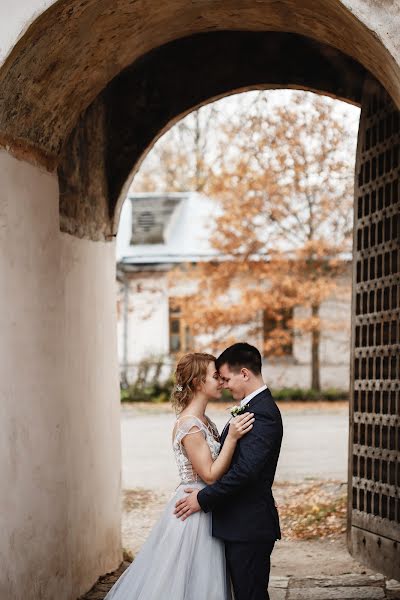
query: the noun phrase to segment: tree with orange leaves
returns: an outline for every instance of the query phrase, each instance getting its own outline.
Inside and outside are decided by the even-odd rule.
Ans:
[[[320,332],[342,326],[321,318],[321,304],[330,297],[349,294],[349,285],[342,288],[337,284],[351,252],[354,154],[355,150],[355,131],[348,132],[348,120],[335,110],[333,100],[302,92],[293,93],[286,105],[270,102],[268,93],[262,92],[254,95],[254,102],[221,123],[215,139],[214,160],[209,165],[202,189],[216,201],[215,219],[210,233],[212,245],[218,253],[216,260],[181,269],[179,278],[196,280],[195,292],[178,300],[182,314],[194,334],[208,334],[206,340],[218,348],[237,339],[238,328],[250,335],[258,334],[268,324],[268,335],[264,342],[264,354],[279,357],[292,345],[294,336],[308,334],[311,339],[311,387],[320,390]],[[172,276],[176,286],[177,272]]]
[[[161,190],[170,192],[191,191],[203,192],[207,185],[211,161],[211,146],[213,146],[213,132],[218,129],[221,117],[215,105],[211,104],[193,112],[179,122],[173,127],[157,142],[147,158],[146,158],[134,180],[131,190],[139,192],[157,192]]]

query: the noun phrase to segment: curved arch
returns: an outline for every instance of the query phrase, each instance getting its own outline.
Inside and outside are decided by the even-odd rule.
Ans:
[[[279,2],[256,2],[246,0],[238,6],[235,0],[220,0],[210,3],[175,0],[159,5],[146,0],[135,2],[128,0],[109,0],[99,3],[95,0],[59,0],[34,22],[14,48],[0,71],[0,143],[9,145],[14,152],[34,157],[50,167],[56,164],[63,148],[80,115],[118,73],[148,52],[170,41],[201,32],[226,30],[291,32],[308,37],[339,50],[367,68],[384,86],[400,106],[400,59],[391,54],[397,45],[387,35],[388,23],[386,7],[369,7],[368,11],[356,0],[349,1],[331,0],[321,3],[316,0],[283,0]]]
[[[234,32],[218,32],[196,35],[169,43],[153,51],[122,72],[106,89],[103,96],[107,114],[107,171],[109,200],[114,218],[113,229],[115,233],[120,208],[130,183],[144,157],[160,136],[184,116],[199,107],[229,94],[255,89],[288,88],[309,90],[356,104],[360,104],[362,88],[366,72],[359,64],[333,48],[295,34]],[[296,55],[296,62],[290,59]]]
[[[205,103],[237,91],[259,88],[293,88],[311,90],[359,104],[366,71],[355,61],[329,46],[299,35],[273,32],[211,32],[177,40],[150,52],[118,75],[81,116],[66,145],[59,167],[61,228],[71,234],[99,239],[115,234],[119,210],[127,185],[144,156],[159,136],[184,115]]]

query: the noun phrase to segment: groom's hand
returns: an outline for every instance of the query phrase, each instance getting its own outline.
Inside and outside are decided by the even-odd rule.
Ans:
[[[174,514],[183,521],[192,514],[201,510],[201,508],[197,500],[198,489],[187,488],[184,491],[189,494],[189,495],[181,499],[176,502]]]

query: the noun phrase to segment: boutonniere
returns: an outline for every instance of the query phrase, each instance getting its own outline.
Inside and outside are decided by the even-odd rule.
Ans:
[[[243,413],[247,410],[247,405],[242,406],[238,405],[235,405],[237,406],[234,406],[229,409],[232,416],[233,417],[235,417]]]

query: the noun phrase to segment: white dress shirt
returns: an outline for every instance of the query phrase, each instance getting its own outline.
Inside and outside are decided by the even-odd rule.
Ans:
[[[267,385],[264,385],[261,387],[249,394],[241,401],[240,406],[242,407],[249,403],[251,399],[257,395],[261,392],[267,389]]]

